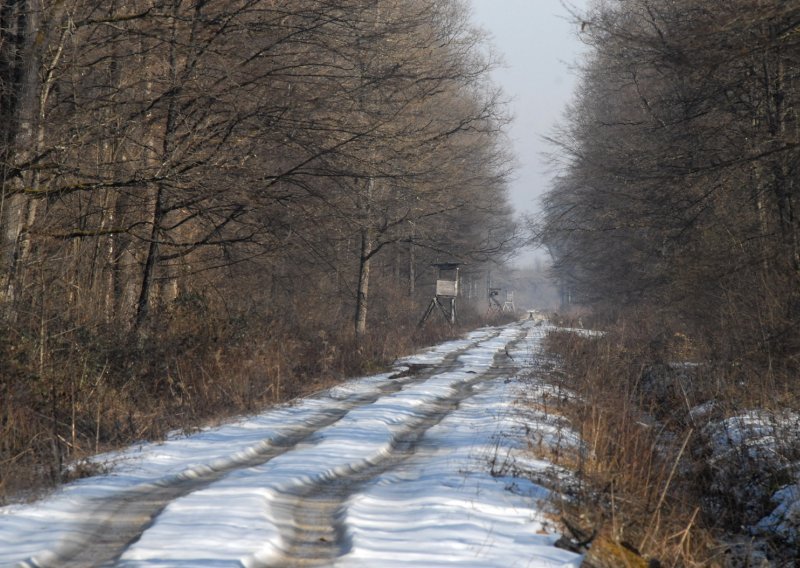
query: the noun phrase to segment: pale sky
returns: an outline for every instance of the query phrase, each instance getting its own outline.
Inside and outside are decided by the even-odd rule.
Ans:
[[[509,130],[518,164],[515,178],[510,187],[511,202],[519,213],[531,213],[537,210],[539,197],[549,187],[548,164],[541,153],[551,150],[540,137],[551,134],[556,121],[562,116],[565,105],[570,102],[576,78],[571,66],[577,59],[583,47],[577,36],[578,29],[570,23],[569,15],[560,0],[471,0],[474,24],[490,33],[496,51],[502,56],[507,66],[494,72],[494,79],[511,100],[511,109],[515,119]],[[568,0],[568,4],[582,11],[585,7],[587,0]]]

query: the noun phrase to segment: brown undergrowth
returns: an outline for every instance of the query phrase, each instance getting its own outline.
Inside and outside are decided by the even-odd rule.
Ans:
[[[658,322],[610,325],[602,335],[562,329],[548,334],[542,368],[546,380],[569,396],[551,397],[579,431],[584,451],[564,454],[564,465],[576,472],[577,482],[561,505],[566,523],[578,537],[593,535],[585,565],[599,567],[620,565],[715,566],[794,565],[796,551],[789,535],[751,530],[777,507],[771,497],[779,488],[792,486],[800,459],[797,410],[800,406],[791,386],[794,375],[791,370],[765,366],[751,358],[726,359],[680,333],[668,334]]]
[[[239,414],[252,412],[325,388],[345,378],[384,370],[393,360],[419,346],[433,343],[479,324],[477,314],[463,313],[460,328],[433,321],[418,331],[415,317],[390,317],[378,311],[367,336],[357,342],[349,321],[319,310],[314,317],[283,313],[272,314],[251,309],[225,313],[207,308],[199,297],[185,297],[166,307],[153,325],[138,332],[120,330],[118,325],[59,326],[51,321],[45,338],[41,328],[27,327],[18,321],[4,321],[0,333],[0,503],[34,497],[64,481],[97,473],[104,467],[85,460],[88,456],[139,441],[158,439],[177,429],[187,431]]]
[[[578,430],[584,446],[580,455],[568,455],[565,465],[576,472],[577,483],[561,505],[564,520],[577,536],[591,535],[586,566],[748,566],[755,557],[737,556],[730,544],[741,529],[744,511],[729,495],[735,492],[732,486],[715,492],[714,485],[724,473],[718,470],[726,467],[730,483],[743,483],[742,463],[709,463],[709,425],[740,410],[764,402],[763,388],[755,387],[756,377],[750,377],[753,393],[746,395],[731,374],[742,372],[708,364],[695,346],[682,335],[651,334],[647,328],[618,325],[598,336],[561,330],[550,333],[546,341],[544,368],[546,380],[573,395],[559,398],[561,409]],[[712,401],[714,409],[703,415],[696,411]],[[773,470],[769,482],[774,486],[780,481]],[[768,512],[767,506],[753,515],[753,519]]]

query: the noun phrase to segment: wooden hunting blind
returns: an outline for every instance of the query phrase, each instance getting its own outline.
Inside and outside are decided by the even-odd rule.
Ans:
[[[514,314],[516,310],[514,302],[514,291],[508,290],[505,291],[505,299],[502,305],[499,299],[503,290],[502,288],[496,288],[490,287],[487,291],[488,309],[486,314],[510,313]]]
[[[425,313],[419,323],[420,326],[423,325],[433,311],[438,307],[441,313],[450,324],[455,324],[456,318],[456,298],[458,294],[459,273],[460,263],[436,263],[432,265],[436,270],[436,276],[435,293]]]
[[[432,265],[437,269],[436,288],[436,296],[448,298],[455,298],[458,294],[459,264],[453,263],[439,263]]]

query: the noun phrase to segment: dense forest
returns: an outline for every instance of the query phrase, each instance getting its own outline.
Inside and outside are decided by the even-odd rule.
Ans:
[[[555,136],[563,161],[560,175],[547,198],[543,240],[556,261],[556,273],[575,301],[610,313],[659,306],[659,315],[676,331],[686,333],[729,360],[745,357],[777,374],[797,371],[800,338],[800,217],[798,101],[800,97],[800,7],[796,3],[747,0],[724,2],[634,0],[599,3],[582,24],[582,36],[591,49],[582,71],[582,84],[560,133]]]
[[[586,397],[582,415],[585,436],[592,441],[600,461],[599,486],[622,520],[614,537],[677,565],[794,565],[797,522],[789,519],[793,505],[782,505],[787,525],[760,522],[796,484],[800,459],[798,378],[800,366],[800,3],[776,0],[613,0],[592,2],[585,14],[575,14],[575,24],[586,47],[586,57],[579,67],[580,85],[559,130],[552,135],[556,175],[536,228],[540,242],[550,251],[565,307],[608,332],[593,340],[561,338],[552,345],[564,355],[570,384]]]
[[[462,262],[465,290],[485,289],[486,264],[504,258],[519,240],[504,192],[511,162],[502,130],[508,120],[501,94],[488,79],[495,60],[461,0],[65,0],[3,0],[0,9],[0,493],[82,472],[66,462],[113,444],[154,436],[213,414],[245,410],[308,390],[320,378],[379,365],[403,350],[431,292],[419,283],[430,282],[432,262]]]

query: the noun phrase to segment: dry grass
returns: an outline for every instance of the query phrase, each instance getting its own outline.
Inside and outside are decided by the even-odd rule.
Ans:
[[[97,466],[87,466],[86,457],[140,440],[159,439],[178,428],[186,431],[242,413],[249,413],[329,386],[345,378],[379,371],[416,347],[442,340],[478,323],[475,314],[464,313],[461,329],[433,322],[420,330],[415,327],[419,311],[400,304],[382,312],[377,303],[368,338],[357,344],[349,322],[326,309],[309,309],[292,314],[272,314],[258,306],[234,312],[213,309],[194,298],[187,298],[167,308],[160,318],[140,334],[127,333],[115,325],[49,326],[44,348],[39,329],[6,320],[0,337],[0,503],[33,497],[61,482],[97,472]]]
[[[713,430],[724,420],[757,408],[767,416],[781,416],[786,410],[800,408],[797,395],[792,392],[790,373],[758,365],[758,361],[742,357],[733,362],[715,358],[714,352],[681,334],[667,334],[661,324],[647,322],[634,326],[626,322],[610,327],[605,335],[589,337],[563,331],[550,334],[545,344],[555,363],[546,371],[550,382],[577,395],[562,399],[561,412],[565,413],[578,430],[586,447],[585,458],[565,465],[577,471],[580,482],[577,498],[563,504],[564,517],[585,532],[597,532],[596,544],[586,560],[589,566],[637,565],[623,559],[633,555],[669,566],[750,566],[761,553],[777,563],[790,562],[796,552],[778,539],[765,538],[756,545],[744,526],[751,525],[771,511],[769,497],[776,489],[794,481],[789,474],[800,460],[798,434],[775,419],[774,430],[767,433],[778,452],[770,451],[770,460],[753,458],[753,450],[731,438],[731,451],[711,461]]]
[[[647,377],[655,360],[652,346],[638,342],[639,333],[629,329],[629,335],[613,333],[600,337],[585,337],[570,333],[554,333],[547,339],[547,349],[557,356],[558,366],[550,372],[550,380],[577,394],[564,402],[562,409],[577,428],[586,448],[583,459],[570,465],[577,470],[581,489],[576,501],[564,504],[564,517],[596,534],[595,545],[587,560],[590,566],[647,565],[646,558],[668,566],[701,566],[714,562],[714,535],[700,521],[696,495],[683,476],[690,458],[689,447],[695,435],[693,428],[680,417],[686,414],[680,391],[658,381],[659,389],[653,390]],[[669,412],[672,404],[679,408],[676,413]]]

